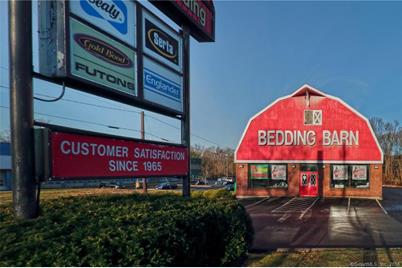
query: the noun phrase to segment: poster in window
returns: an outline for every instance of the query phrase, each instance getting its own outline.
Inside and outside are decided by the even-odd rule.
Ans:
[[[348,166],[346,165],[333,165],[333,180],[348,180]]]
[[[272,176],[272,180],[286,180],[286,165],[272,165],[271,168]]]
[[[250,174],[251,179],[257,179],[264,180],[269,179],[268,174],[268,164],[253,164],[255,165],[250,165]]]
[[[367,180],[367,166],[363,165],[353,165],[352,168],[352,179],[355,180]]]

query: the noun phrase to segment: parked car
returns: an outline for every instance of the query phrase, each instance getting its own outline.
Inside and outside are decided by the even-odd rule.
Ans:
[[[164,182],[162,183],[161,183],[155,186],[155,189],[159,190],[170,189],[177,189],[177,184],[169,182]]]
[[[123,188],[122,184],[121,183],[117,183],[114,182],[110,183],[100,183],[98,187],[101,188],[113,188],[118,189]]]
[[[224,187],[224,189],[228,190],[229,191],[234,191],[234,183],[232,183],[228,182]]]

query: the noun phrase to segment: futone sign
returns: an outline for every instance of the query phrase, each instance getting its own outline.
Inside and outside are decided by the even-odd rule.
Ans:
[[[149,59],[148,60],[145,56],[144,61],[143,79],[144,91],[144,99],[150,101],[177,111],[182,112],[183,110],[183,78],[179,75]]]
[[[76,0],[72,1],[69,1],[70,8],[70,12],[82,19],[107,32],[108,33],[134,47],[136,46],[136,5],[134,1],[112,0]]]
[[[136,53],[131,48],[116,41],[71,17],[70,20],[70,71],[72,76],[89,81],[99,86],[106,87],[113,90],[117,90],[135,96],[137,95],[137,84],[136,73],[137,75]]]
[[[153,57],[179,72],[182,72],[182,39],[180,35],[154,16],[148,12],[144,10],[143,13],[143,47],[144,53]]]
[[[215,39],[215,11],[213,1],[209,0],[177,0],[165,1],[151,0],[151,3],[157,7],[167,15],[178,24],[188,24],[191,30],[191,35],[199,41],[202,42],[213,42]]]
[[[178,176],[187,174],[188,166],[188,157],[186,147],[152,143],[146,143],[138,141],[86,135],[58,132],[51,132],[50,137],[50,150],[52,157],[50,165],[52,179],[72,179],[92,177],[127,177],[173,175]]]

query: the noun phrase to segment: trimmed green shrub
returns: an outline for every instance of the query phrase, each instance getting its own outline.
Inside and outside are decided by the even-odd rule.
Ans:
[[[245,256],[252,240],[253,232],[250,219],[245,210],[236,200],[224,198],[215,198],[211,199],[200,197],[185,199],[176,195],[137,195],[133,195],[78,197],[63,198],[42,203],[41,216],[36,219],[22,222],[12,220],[10,207],[0,207],[0,266],[213,266],[232,265]]]

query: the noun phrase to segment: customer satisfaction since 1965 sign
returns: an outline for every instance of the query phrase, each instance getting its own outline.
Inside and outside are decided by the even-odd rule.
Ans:
[[[140,141],[119,139],[107,137],[92,136],[60,132],[52,132],[50,136],[51,156],[52,154],[51,167],[51,177],[54,179],[69,179],[91,177],[126,177],[153,176],[186,175],[188,168],[188,156],[186,147],[152,143],[145,143]]]
[[[71,17],[70,20],[70,72],[72,76],[87,80],[99,86],[105,87],[132,95],[137,96],[137,85],[136,72],[137,68],[136,59],[136,53],[129,47],[118,42]]]

